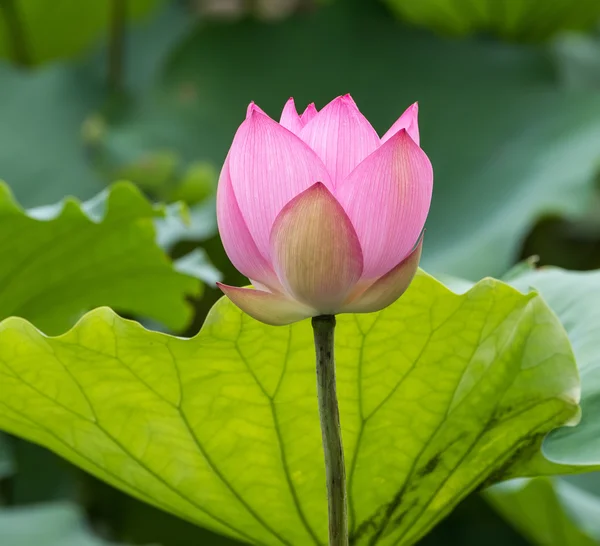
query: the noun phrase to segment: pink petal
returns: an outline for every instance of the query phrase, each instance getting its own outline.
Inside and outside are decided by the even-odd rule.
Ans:
[[[402,129],[406,129],[407,132],[416,144],[420,145],[420,139],[418,123],[418,103],[414,103],[405,111],[385,134],[381,140],[382,145],[398,132]]]
[[[268,262],[270,249],[269,237],[274,220],[284,206],[294,197],[318,181],[331,186],[330,178],[324,165],[310,148],[296,136],[265,115],[254,110],[250,117],[242,123],[235,136],[228,158],[231,183],[238,205],[252,238],[261,254]]]
[[[310,121],[318,114],[318,110],[316,108],[314,103],[310,103],[300,117],[302,122],[304,126],[305,125]]]
[[[385,275],[377,280],[361,294],[354,298],[343,306],[342,312],[355,313],[365,313],[378,311],[388,306],[394,302],[406,291],[413,279],[417,271],[422,249],[422,237],[417,246],[408,257]]]
[[[366,118],[362,115],[349,95],[335,99],[327,105],[309,122],[305,126],[300,133],[300,137],[311,147],[324,162],[333,180],[334,186],[342,181],[357,165],[380,145],[380,140],[376,132]]]
[[[293,297],[315,309],[321,314],[335,314],[361,276],[363,264],[361,248],[355,231],[349,219],[340,205],[326,187],[321,183],[317,183],[289,202],[275,220],[271,237],[273,265],[282,284]]]
[[[248,105],[246,113],[246,120],[250,117],[253,112],[258,112],[266,116],[268,116],[260,107],[253,102],[252,102]]]
[[[284,127],[289,130],[295,134],[298,134],[304,125],[301,120],[296,110],[294,99],[290,98],[286,103],[282,112],[280,121],[280,125]]]
[[[427,156],[403,129],[360,164],[336,190],[336,196],[351,220],[357,232],[363,252],[364,264],[363,278],[377,278],[387,273],[411,252],[423,228],[430,206],[433,182],[432,166]]]
[[[281,294],[277,294],[249,288],[242,288],[216,283],[223,292],[236,306],[249,315],[257,320],[267,324],[276,326],[289,324],[316,315],[316,312],[308,307]]]
[[[227,158],[220,175],[217,191],[217,219],[220,236],[227,255],[235,267],[244,275],[270,287],[271,289],[281,291],[281,287],[271,266],[258,250],[242,216],[232,188],[229,173],[229,158]]]

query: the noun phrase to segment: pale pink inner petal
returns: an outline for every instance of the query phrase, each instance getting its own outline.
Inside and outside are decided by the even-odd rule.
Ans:
[[[368,120],[362,115],[349,95],[335,99],[327,105],[310,120],[301,131],[300,136],[317,154],[325,164],[335,185],[343,180],[359,163],[380,146],[380,139]]]
[[[217,190],[217,219],[220,236],[227,255],[233,264],[241,273],[249,278],[254,279],[274,290],[282,291],[282,289],[270,264],[260,253],[249,231],[243,218],[233,191],[229,174],[229,161],[227,157],[222,169]]]
[[[229,154],[229,172],[234,193],[241,212],[252,238],[263,257],[268,261],[270,253],[269,235],[276,216],[291,199],[318,181],[331,188],[331,179],[323,163],[311,149],[295,135],[266,116],[254,111],[251,115],[240,127],[237,132]]]
[[[382,144],[388,141],[393,136],[403,129],[405,129],[409,135],[418,146],[420,143],[420,139],[418,123],[418,103],[414,103],[405,111],[384,135],[381,139]]]
[[[433,181],[433,173],[430,161],[405,130],[401,130],[360,164],[336,190],[336,196],[350,218],[359,237],[364,259],[363,279],[375,278],[385,274],[403,260],[412,250],[424,226],[431,200]]]
[[[286,103],[282,112],[280,121],[280,125],[284,127],[289,130],[295,134],[299,134],[300,131],[304,125],[300,117],[297,112],[293,98],[290,98]]]

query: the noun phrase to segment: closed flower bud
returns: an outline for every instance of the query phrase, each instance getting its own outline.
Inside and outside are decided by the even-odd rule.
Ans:
[[[367,119],[363,116],[350,96],[335,98],[319,112],[312,104],[299,116],[292,99],[288,100],[278,124],[254,104],[249,105],[247,118],[238,129],[222,170],[217,191],[217,215],[220,234],[227,254],[237,269],[251,280],[254,288],[241,288],[219,284],[221,290],[241,309],[258,320],[273,325],[288,324],[308,317],[349,312],[357,313],[377,311],[391,304],[405,292],[417,269],[421,252],[423,229],[431,201],[433,178],[431,163],[420,147],[416,104],[408,108],[381,139]]]

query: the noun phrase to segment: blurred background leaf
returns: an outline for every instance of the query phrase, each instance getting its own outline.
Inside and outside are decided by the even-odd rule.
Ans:
[[[188,256],[183,265],[184,273],[179,273],[155,241],[154,219],[162,214],[161,209],[150,204],[132,184],[122,183],[82,205],[72,199],[50,206],[23,211],[13,200],[6,186],[0,186],[0,265],[1,286],[0,293],[0,317],[19,316],[26,318],[47,334],[60,334],[70,327],[86,310],[103,305],[110,305],[126,313],[133,313],[162,322],[175,331],[183,329],[191,319],[192,309],[186,299],[200,296],[201,284],[193,273],[206,264]]]
[[[415,24],[443,32],[461,35],[483,32],[492,32],[504,38],[522,40],[543,40],[563,30],[586,30],[594,27],[600,14],[600,4],[595,0],[581,0],[575,3],[571,0],[471,0],[467,2],[460,0],[421,0],[417,2],[410,0],[385,0],[389,6],[403,18]]]
[[[14,472],[14,465],[13,461],[11,448],[5,436],[0,434],[0,480],[9,476]]]
[[[69,503],[54,503],[35,507],[21,508],[12,508],[0,512],[0,543],[9,546],[104,546],[117,545],[100,539],[87,528],[82,512],[76,505]]]
[[[535,543],[550,546],[595,546],[600,538],[600,500],[564,481],[545,478],[535,478],[530,480],[516,480],[495,486],[486,493],[486,497],[518,530]]]
[[[39,206],[57,201],[69,194],[84,200],[90,198],[118,176],[118,167],[139,159],[140,151],[136,143],[140,136],[118,142],[119,153],[112,155],[102,149],[107,112],[114,117],[140,92],[144,90],[154,81],[171,49],[188,31],[194,19],[179,6],[167,6],[158,17],[134,29],[128,34],[127,47],[123,53],[123,88],[128,91],[123,95],[113,95],[106,79],[106,47],[101,45],[93,50],[89,57],[77,62],[51,64],[32,71],[25,71],[5,62],[0,62],[0,118],[4,121],[0,127],[0,176],[9,183],[17,199],[25,207]],[[86,3],[66,0],[58,3],[85,10]],[[40,6],[43,11],[56,4],[31,0],[32,5]],[[108,9],[109,1],[100,0],[91,4]],[[110,156],[112,168],[102,168],[107,161],[106,155]],[[71,27],[78,25],[72,19],[65,19]]]
[[[80,138],[81,124],[88,113],[101,99],[99,91],[76,70],[64,65],[52,65],[34,72],[24,72],[6,64],[0,64],[0,116],[3,122],[0,128],[0,160],[2,178],[10,183],[17,199],[26,207],[43,205],[57,201],[70,194],[83,199],[91,197],[103,188],[102,178],[91,169]],[[14,136],[18,127],[18,139]]]
[[[150,12],[158,6],[162,0],[87,0],[83,2],[76,0],[58,0],[51,2],[35,0],[1,0],[0,5],[0,56],[8,58],[21,65],[28,65],[46,62],[55,59],[76,56],[96,42],[103,32],[107,33],[113,18],[123,18],[123,25],[130,18],[137,18]]]
[[[573,33],[569,33],[559,37],[553,44],[552,51],[555,57],[559,76],[567,87],[583,89],[600,89],[600,38]]]

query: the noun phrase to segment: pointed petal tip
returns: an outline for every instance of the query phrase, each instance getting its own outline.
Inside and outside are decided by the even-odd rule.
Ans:
[[[420,146],[414,140],[411,136],[409,132],[406,128],[402,128],[392,136],[384,142],[382,142],[382,146],[404,146],[415,147],[420,149]]]
[[[420,139],[418,123],[419,103],[415,102],[406,109],[402,114],[384,135],[381,139],[381,143],[384,144],[398,134],[401,129],[405,129],[414,142],[418,145],[420,145]]]
[[[307,192],[314,191],[322,191],[327,193],[331,195],[331,193],[327,187],[323,182],[319,181],[315,183],[305,191]]]
[[[254,117],[255,114],[260,114],[268,117],[266,113],[253,101],[251,101],[247,108],[246,115],[246,119],[250,119]]]
[[[407,110],[412,114],[413,118],[413,123],[419,124],[418,123],[419,105],[418,101],[417,101],[412,104],[411,104]]]
[[[367,119],[360,111],[353,99],[349,94],[336,97],[319,111],[310,122],[306,123],[299,135],[317,154],[325,164],[331,176],[334,187],[338,183],[343,181],[358,164],[379,147],[380,143],[380,137]]]
[[[251,101],[248,106],[246,110],[246,119],[248,119],[253,113],[256,107],[256,103],[255,105],[254,101]]]
[[[350,93],[346,93],[346,94],[340,97],[337,97],[340,99],[347,103],[348,103],[354,106],[357,106],[356,103],[352,97]]]
[[[297,112],[295,102],[293,97],[290,97],[286,102],[282,111],[279,122],[281,126],[287,129],[293,133],[297,135],[301,130],[303,126],[303,122]]]
[[[315,117],[318,113],[318,111],[316,107],[314,102],[308,105],[304,111],[301,116],[301,121],[303,125],[305,125]]]
[[[289,97],[287,101],[286,101],[284,105],[283,112],[289,111],[292,112],[297,115],[297,112],[294,98],[293,97]]]
[[[301,192],[287,203],[283,208],[275,220],[274,226],[278,219],[291,209],[296,207],[298,203],[303,201],[306,199],[318,199],[324,197],[330,198],[336,200],[332,193],[323,182],[318,181],[306,189]]]
[[[267,115],[258,115],[255,110],[250,119],[244,121],[237,132],[229,152],[228,160],[231,183],[241,214],[260,253],[268,260],[269,250],[269,235],[276,216],[291,199],[316,181],[321,181],[327,185],[333,186],[325,166],[313,150],[295,134]]]

